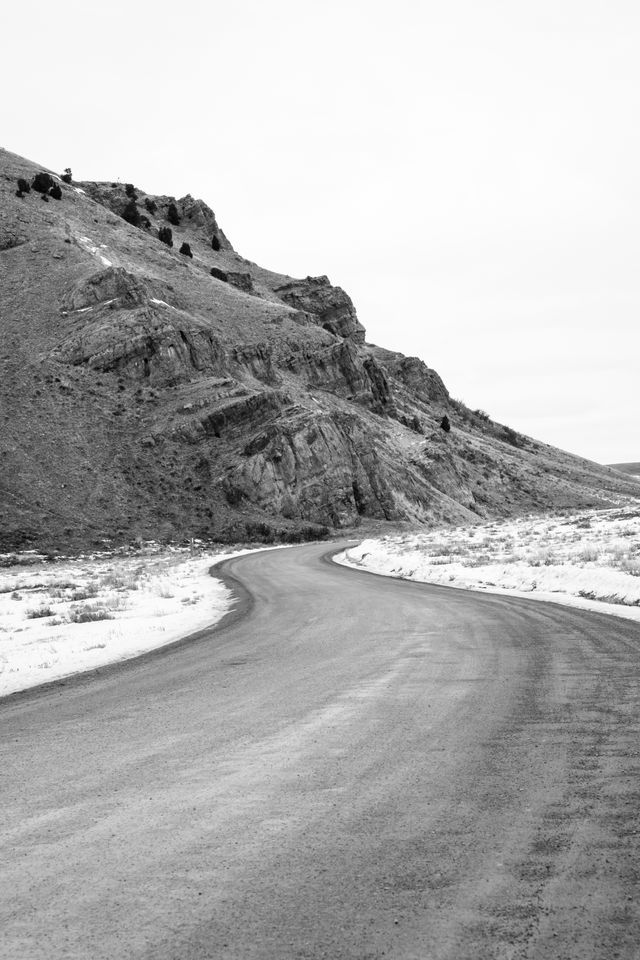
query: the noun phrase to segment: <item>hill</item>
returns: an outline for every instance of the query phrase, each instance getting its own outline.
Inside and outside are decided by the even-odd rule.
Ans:
[[[637,484],[615,472],[525,437],[452,399],[438,374],[421,361],[368,344],[350,297],[323,277],[296,279],[257,266],[238,255],[203,200],[150,195],[125,184],[63,182],[44,167],[0,150],[0,265],[2,350],[0,356],[0,548],[43,544],[68,549],[137,538],[301,539],[374,521],[457,521],[553,508],[606,504],[637,492]]]
[[[630,463],[623,463],[609,464],[608,466],[617,471],[640,479],[640,462],[632,462]]]

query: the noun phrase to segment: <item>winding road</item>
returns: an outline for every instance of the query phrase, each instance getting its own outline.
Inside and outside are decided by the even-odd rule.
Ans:
[[[594,960],[638,960],[640,948],[640,629],[632,622],[554,605],[381,578],[330,563],[325,543],[244,556],[223,564],[241,599],[238,610],[218,627],[155,655],[0,702],[0,956],[5,960],[294,960],[391,958],[395,960]]]

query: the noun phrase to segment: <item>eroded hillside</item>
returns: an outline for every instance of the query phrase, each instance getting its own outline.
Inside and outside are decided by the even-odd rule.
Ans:
[[[323,277],[296,279],[265,270],[237,255],[209,207],[200,200],[149,195],[121,184],[65,183],[51,175],[61,198],[32,189],[16,196],[19,177],[29,184],[45,168],[0,150],[1,411],[0,546],[39,545],[82,546],[108,539],[208,537],[225,540],[315,537],[368,520],[452,520],[511,515],[537,508],[605,504],[612,497],[637,496],[638,484],[617,473],[519,435],[452,400],[439,376],[421,361],[369,345],[349,296]]]

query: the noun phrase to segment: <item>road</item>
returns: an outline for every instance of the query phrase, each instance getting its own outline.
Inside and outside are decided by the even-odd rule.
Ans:
[[[554,605],[386,579],[336,566],[326,560],[327,543],[234,558],[225,568],[237,581],[242,608],[225,625],[152,657],[0,703],[1,754],[0,817],[0,956],[6,960],[202,960],[206,958],[456,960],[535,958],[550,960],[637,959],[640,955],[640,631],[635,623]]]

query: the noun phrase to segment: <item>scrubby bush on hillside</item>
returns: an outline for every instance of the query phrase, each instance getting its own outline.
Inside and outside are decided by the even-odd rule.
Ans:
[[[27,181],[23,178],[18,178],[17,183],[19,193],[20,192],[23,194],[29,193],[31,189]]]
[[[62,192],[61,188],[58,184],[54,184],[54,186],[50,189],[49,194],[53,199],[60,200],[62,199]]]
[[[167,219],[172,225],[176,226],[180,224],[180,219],[176,205],[173,202],[169,204],[167,211]]]
[[[157,204],[151,199],[147,197],[144,202],[147,210],[152,215],[156,213],[157,209]]]
[[[180,248],[180,253],[191,258],[193,257],[193,255],[190,246],[187,242],[183,242]]]
[[[220,269],[216,267],[212,267],[210,271],[210,275],[222,281],[226,282],[228,281],[228,277],[227,273]]]
[[[524,438],[514,430],[507,426],[502,428],[501,437],[504,441],[515,447],[521,447],[524,443]]]
[[[448,433],[451,429],[451,425],[447,415],[444,415],[440,421],[440,425],[441,429]]]
[[[134,200],[137,200],[137,196],[134,185],[128,182],[125,186],[125,192],[127,196]]]
[[[148,231],[151,227],[151,222],[147,216],[141,215],[140,220],[140,226]]]
[[[61,178],[65,183],[70,184],[72,183],[72,173],[71,168],[66,168]]]
[[[129,223],[135,226],[140,226],[140,213],[134,199],[129,201],[122,213],[122,218]]]
[[[158,236],[161,241],[170,247],[174,246],[173,245],[172,232],[170,228],[166,227],[161,227],[158,232]]]
[[[44,194],[48,193],[51,188],[54,184],[54,180],[48,173],[40,172],[34,178],[32,182],[32,188],[38,192]]]
[[[489,421],[490,418],[488,413],[481,409],[477,409],[473,411],[475,417],[485,422]]]
[[[215,235],[213,235],[211,242],[211,246],[214,251],[219,251],[221,248],[221,246],[219,238]]]

